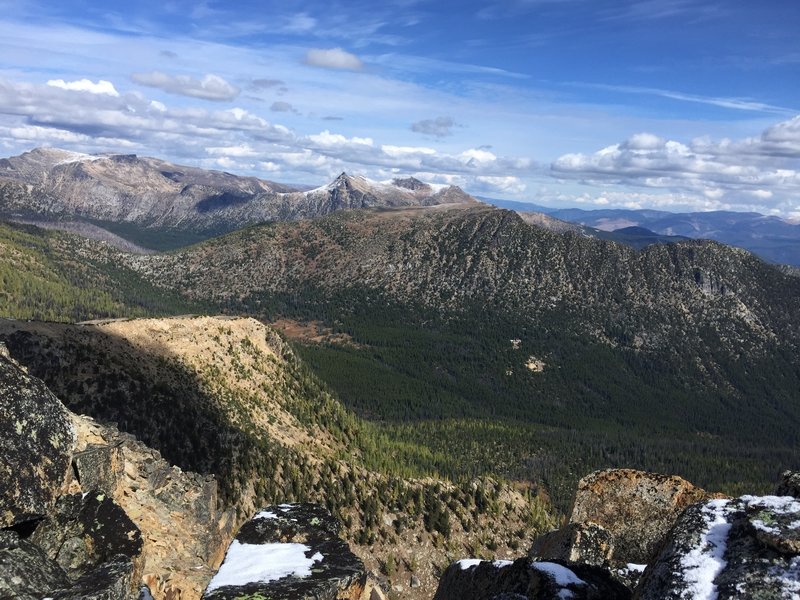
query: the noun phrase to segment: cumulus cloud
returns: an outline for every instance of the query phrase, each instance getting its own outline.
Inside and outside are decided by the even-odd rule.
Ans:
[[[373,140],[370,138],[364,138],[356,137],[348,138],[340,134],[334,134],[327,130],[317,134],[308,136],[308,139],[315,144],[322,147],[330,147],[359,146],[373,146]]]
[[[415,132],[440,138],[452,135],[452,129],[457,125],[453,118],[448,116],[441,116],[434,119],[427,119],[416,122],[411,125],[410,129]]]
[[[54,79],[47,82],[47,86],[55,87],[67,90],[87,92],[95,94],[104,94],[117,97],[119,94],[112,83],[106,80],[101,80],[94,82],[88,79],[83,79],[76,81],[72,81],[68,82],[62,79]]]
[[[699,138],[687,143],[665,139],[649,133],[639,133],[622,142],[606,147],[592,154],[575,153],[561,156],[551,166],[552,173],[559,178],[577,179],[596,184],[619,184],[697,193],[714,202],[725,201],[744,205],[754,198],[763,201],[779,201],[800,193],[800,171],[797,166],[800,155],[800,116],[767,128],[760,136],[735,141],[727,139],[716,141],[706,138]]]
[[[219,76],[212,74],[207,74],[201,80],[187,75],[172,75],[157,71],[148,73],[135,73],[131,75],[131,79],[138,84],[159,89],[168,93],[215,101],[230,101],[237,97],[240,91],[238,87],[234,86]]]
[[[479,176],[475,176],[475,181],[492,191],[496,191],[508,194],[519,194],[525,191],[527,185],[517,177],[513,176]]]
[[[346,51],[341,48],[335,48],[331,49],[311,49],[307,51],[305,58],[305,63],[312,66],[333,69],[351,70],[356,71],[363,69],[363,62],[355,55]]]

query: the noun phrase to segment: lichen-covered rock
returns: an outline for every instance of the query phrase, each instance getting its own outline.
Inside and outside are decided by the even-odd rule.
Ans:
[[[0,354],[0,528],[42,517],[50,508],[61,490],[69,471],[71,455],[75,444],[75,433],[71,424],[68,411],[41,381],[28,375],[6,356]]]
[[[570,520],[573,523],[596,523],[612,534],[614,541],[613,559],[617,562],[643,564],[649,562],[684,509],[691,504],[710,497],[704,490],[677,476],[669,476],[628,469],[613,469],[594,472],[580,480]]]
[[[224,511],[218,502],[217,484],[214,478],[184,471],[167,463],[159,453],[133,437],[107,425],[102,425],[87,417],[73,415],[73,422],[78,433],[78,441],[75,461],[78,478],[85,489],[94,484],[109,493],[141,531],[143,543],[142,557],[144,563],[141,582],[148,586],[148,593],[156,600],[167,600],[199,598],[219,565],[234,533],[235,515],[231,510]]]
[[[91,444],[80,452],[76,452],[73,458],[73,465],[82,488],[86,490],[99,490],[113,496],[116,492],[122,475],[123,465],[120,445]]]
[[[614,543],[613,536],[602,527],[594,523],[569,523],[561,529],[549,532],[537,538],[534,542],[528,554],[529,558],[543,560],[556,560],[600,566],[607,566],[612,556],[614,549]]]
[[[140,592],[133,562],[127,555],[117,555],[87,572],[77,579],[68,589],[58,590],[51,594],[53,600],[122,600],[138,598]]]
[[[800,472],[794,471],[785,471],[782,475],[782,480],[776,491],[776,496],[792,496],[800,499]]]
[[[632,595],[626,587],[612,579],[605,569],[589,565],[576,565],[559,562],[532,561],[526,557],[513,561],[497,561],[463,560],[452,563],[442,575],[434,600],[561,600],[568,598],[575,600],[627,600]]]
[[[696,504],[688,508],[674,527],[655,562],[647,568],[633,598],[640,600],[664,600],[688,598],[715,598],[719,600],[792,599],[800,597],[800,561],[798,539],[800,535],[800,500],[790,496],[743,497],[731,500],[718,499]]]
[[[66,588],[71,584],[64,571],[55,562],[48,558],[44,551],[28,541],[20,538],[15,532],[8,530],[0,530],[0,598],[12,598],[20,600],[38,600],[48,596],[50,591],[61,588]]]
[[[331,600],[338,599],[357,600],[364,591],[367,576],[363,564],[350,550],[346,542],[337,537],[341,526],[324,508],[310,504],[285,504],[265,508],[243,525],[228,549],[224,562],[206,589],[203,598],[210,600],[230,600],[243,597],[267,597],[273,600]]]
[[[50,515],[37,526],[30,541],[42,548],[49,557],[60,565],[71,579],[77,579],[121,554],[131,562],[131,575],[138,587],[142,567],[141,554],[143,545],[140,531],[123,510],[104,492],[94,491],[84,495],[77,494],[60,497]]]

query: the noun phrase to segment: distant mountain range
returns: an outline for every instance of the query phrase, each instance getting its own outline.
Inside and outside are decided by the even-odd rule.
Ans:
[[[317,218],[341,209],[366,208],[392,208],[478,202],[458,187],[427,184],[412,177],[381,182],[343,173],[327,185],[311,189],[222,172],[177,165],[158,159],[122,154],[87,155],[54,148],[38,148],[21,155],[0,160],[0,219],[28,222],[74,232],[135,251],[174,249],[257,223]],[[800,226],[770,215],[724,211],[680,213],[652,210],[605,210],[555,209],[535,204],[483,198],[484,202],[518,212],[528,224],[534,224],[556,232],[575,231],[591,237],[619,242],[639,249],[654,243],[667,243],[691,239],[710,239],[747,249],[770,262],[800,267]]]
[[[313,218],[344,208],[424,206],[457,202],[477,202],[457,187],[429,185],[413,178],[376,182],[343,173],[328,185],[308,190],[250,177],[241,177],[223,172],[176,165],[158,159],[118,154],[90,155],[49,148],[38,148],[18,156],[0,160],[0,218],[58,223],[91,223],[140,245],[157,249],[176,247],[260,222]]]
[[[640,228],[633,236],[639,240],[650,239],[657,241],[677,241],[682,238],[709,239],[750,250],[769,262],[800,266],[800,225],[775,217],[752,212],[717,211],[682,213],[653,210],[638,210],[616,209],[588,210],[574,208],[558,209],[529,203],[483,198],[481,199],[496,206],[525,213],[543,213],[549,217],[585,227],[588,235],[629,243],[625,238],[631,235],[630,227]]]

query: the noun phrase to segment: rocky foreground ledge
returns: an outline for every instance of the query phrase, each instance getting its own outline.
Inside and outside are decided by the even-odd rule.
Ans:
[[[442,578],[434,600],[729,600],[776,599],[797,600],[800,596],[800,473],[786,472],[775,495],[726,498],[711,495],[680,478],[628,470],[609,470],[593,473],[580,482],[569,524],[535,540],[528,557],[512,561],[459,560],[448,567]]]

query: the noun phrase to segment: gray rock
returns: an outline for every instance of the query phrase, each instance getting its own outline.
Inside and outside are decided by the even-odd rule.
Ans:
[[[5,356],[0,355],[0,527],[10,526],[40,517],[47,513],[61,489],[69,472],[71,455],[76,442],[75,434],[66,409],[41,381],[30,376]]]
[[[721,600],[800,598],[800,559],[798,552],[796,523],[800,523],[800,501],[793,497],[768,496],[764,497],[744,496],[734,500],[714,500],[693,505],[686,510],[670,534],[656,561],[647,568],[633,598],[640,600],[663,600],[694,597],[715,597]]]
[[[569,523],[564,528],[546,533],[535,540],[528,554],[529,558],[533,558],[541,560],[556,560],[600,566],[608,566],[614,550],[614,543],[613,536],[604,528],[594,523]]]
[[[132,573],[138,579],[141,575],[141,555],[143,544],[140,531],[123,510],[104,492],[95,491],[84,495],[76,494],[59,498],[51,514],[40,523],[31,537],[31,541],[43,549],[48,556],[62,567],[69,577],[75,580],[119,555],[123,555],[131,559]]]
[[[782,481],[776,491],[776,495],[781,496],[792,496],[800,499],[800,472],[794,471],[785,471],[782,475]]]
[[[434,600],[561,600],[565,598],[576,600],[628,600],[632,595],[626,587],[612,579],[605,569],[589,565],[569,565],[559,562],[532,561],[525,557],[511,563],[504,561],[481,561],[476,564],[472,561],[459,561],[450,565],[442,575]]]
[[[367,575],[363,564],[350,550],[346,542],[338,538],[340,524],[324,508],[310,504],[286,504],[267,507],[243,525],[229,548],[223,563],[202,597],[209,600],[228,600],[260,594],[273,600],[315,600],[358,599],[364,591]],[[247,569],[248,558],[259,556],[258,564],[266,570]]]
[[[0,598],[12,598],[20,600],[38,600],[49,595],[50,590],[69,587],[70,582],[65,572],[55,562],[48,558],[44,551],[28,541],[20,538],[15,532],[8,530],[0,530]]]
[[[53,600],[120,600],[137,598],[139,591],[133,563],[128,556],[118,555],[106,562],[85,573],[67,589],[59,590],[52,593]]]
[[[421,583],[418,577],[414,575],[411,575],[409,583],[409,587],[413,589],[414,588],[416,588],[421,587]]]
[[[90,490],[100,490],[112,496],[116,491],[123,469],[123,461],[121,455],[120,444],[112,446],[108,445],[90,445],[84,450],[75,454],[73,458],[73,464],[82,488]]]

